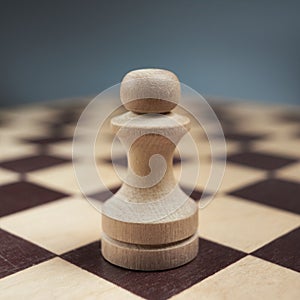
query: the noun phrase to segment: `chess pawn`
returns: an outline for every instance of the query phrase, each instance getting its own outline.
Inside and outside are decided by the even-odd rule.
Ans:
[[[102,253],[105,259],[113,264],[130,269],[139,270],[160,270],[173,268],[187,263],[197,256],[198,248],[198,238],[197,234],[198,220],[198,211],[196,203],[181,190],[173,174],[173,154],[177,144],[190,127],[190,120],[185,116],[179,115],[171,111],[178,103],[180,96],[180,84],[176,76],[172,72],[158,69],[143,69],[130,72],[124,78],[121,84],[120,94],[122,103],[130,111],[115,117],[111,121],[112,128],[128,151],[128,175],[117,193],[104,204],[102,214]]]

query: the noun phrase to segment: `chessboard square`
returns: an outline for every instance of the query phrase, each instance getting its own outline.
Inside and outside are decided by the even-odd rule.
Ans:
[[[278,169],[293,163],[297,161],[297,159],[295,159],[287,157],[277,156],[270,154],[266,153],[252,152],[248,151],[250,152],[244,152],[231,155],[227,157],[227,161],[229,161],[233,163],[244,165],[258,169],[269,170],[269,171]]]
[[[114,158],[123,157],[123,160],[126,156],[126,150],[125,148],[117,138],[113,139],[113,135],[108,137],[106,136],[104,137],[100,135],[101,136],[97,138],[95,146],[95,154],[97,161],[97,163],[102,163],[102,161],[111,161],[111,158]],[[87,130],[88,134],[89,130]]]
[[[53,258],[54,254],[49,252],[46,250],[23,239],[1,229],[0,230],[0,242],[1,246],[0,251],[0,278],[4,277],[17,272],[21,270],[48,259]]]
[[[111,187],[107,190],[103,190],[92,194],[90,195],[87,196],[92,199],[102,203],[109,199],[112,195],[112,193],[114,194],[120,189],[121,185],[116,185],[118,186]]]
[[[119,295],[120,299],[135,299],[138,298],[128,292],[117,287],[111,283],[104,280],[65,261],[57,257],[39,264],[5,278],[0,281],[1,294],[4,299],[62,299],[109,299],[107,295],[112,295],[115,291]]]
[[[3,185],[17,180],[19,176],[20,175],[16,173],[11,171],[0,168],[0,185]]]
[[[76,125],[76,122],[77,124],[79,118],[82,111],[80,110],[76,111],[71,109],[67,110],[64,110],[59,113],[56,118],[49,121],[50,124],[55,126],[61,125],[72,124]]]
[[[43,136],[42,137],[32,138],[24,139],[24,141],[29,143],[34,144],[44,145],[58,143],[72,140],[72,137],[70,136],[51,136],[47,137]]]
[[[300,120],[300,115],[299,111],[287,111],[287,112],[279,114],[278,117],[279,120],[281,120],[289,122],[294,122],[298,124],[299,124]]]
[[[62,191],[69,194],[81,194],[77,181],[75,171],[73,165],[71,164],[67,164],[55,166],[49,168],[36,171],[28,173],[27,176],[28,180],[35,183],[40,184],[44,186]]]
[[[47,149],[47,153],[48,153],[51,155],[67,158],[72,159],[72,142],[70,141],[65,141],[67,142],[63,142],[49,145]]]
[[[227,163],[225,168],[225,172],[220,185],[218,192],[226,192],[238,187],[244,186],[250,183],[255,182],[263,178],[264,178],[265,174],[262,170],[258,170],[244,166],[240,166],[231,163]],[[207,183],[210,173],[209,173],[211,169],[211,165],[207,165],[203,164],[204,165],[200,165],[200,186],[204,189]],[[217,172],[222,172],[222,167],[215,163],[213,166]]]
[[[16,141],[15,139],[7,138],[7,139],[2,137],[2,136],[0,131],[1,141],[1,149],[0,160],[1,162],[7,160],[17,159],[21,157],[28,156],[33,155],[31,154],[37,153],[37,147],[34,145],[21,143],[20,141]]]
[[[4,115],[0,115],[0,127],[2,127],[9,121],[6,119],[4,119],[6,118],[2,116]]]
[[[40,124],[30,120],[18,117],[14,118],[9,121],[8,126],[1,127],[0,130],[0,135],[6,139],[14,139],[17,141],[22,141],[24,138],[29,139],[38,137],[43,135],[47,135],[47,128],[40,126]]]
[[[272,120],[272,118],[268,118],[263,120],[258,120],[256,119],[254,120],[250,118],[249,120],[245,121],[238,122],[238,125],[233,129],[238,131],[237,132],[248,135],[248,134],[256,136],[262,135],[262,137],[251,141],[255,143],[262,141],[265,141],[272,137],[274,133],[276,133],[284,131],[288,131],[291,127],[292,126],[286,126],[286,124],[282,123],[277,123]]]
[[[300,203],[299,199],[300,191],[300,183],[278,179],[274,178],[275,179],[266,179],[230,192],[229,194],[235,196],[243,198],[263,204],[282,209],[296,213],[300,213]]]
[[[116,186],[118,186],[122,184],[122,182],[121,178],[125,178],[128,169],[121,166],[114,166],[106,164],[100,163],[97,164],[97,169],[99,177],[99,181],[101,180],[104,185],[108,188],[112,188]]]
[[[38,122],[43,121],[46,119],[51,119],[56,117],[58,112],[57,110],[46,106],[42,104],[40,104],[34,103],[36,104],[31,104],[22,106],[14,107],[6,111],[6,114],[11,117],[22,122],[26,121],[35,123]],[[11,124],[14,125],[16,124]]]
[[[28,182],[22,181],[18,181],[20,182],[15,182],[1,186],[0,187],[0,204],[1,202],[0,211],[0,217],[10,214],[49,202],[54,201],[67,196],[67,195],[61,192],[49,189],[45,187]]]
[[[227,132],[225,135],[225,139],[228,140],[230,140],[242,142],[250,142],[263,139],[264,137],[264,135],[260,134],[254,134],[238,132]]]
[[[192,133],[189,137],[184,136],[177,146],[178,150],[178,154],[180,154],[182,158],[182,163],[188,163],[192,161],[195,163],[195,158],[198,156],[200,163],[211,159],[212,153],[215,157],[219,157],[224,154],[233,153],[237,152],[240,148],[240,143],[236,141],[232,140],[228,141],[227,139],[225,145],[220,139],[219,135],[214,135],[210,134],[209,139],[205,133],[201,134]],[[212,152],[212,146],[213,147],[213,154]],[[220,133],[222,137],[224,136]]]
[[[191,262],[179,268],[164,271],[146,272],[141,272],[133,271],[121,268],[108,263],[101,255],[99,242],[94,243],[75,250],[63,255],[64,259],[115,284],[124,288],[135,294],[148,299],[166,299],[184,290],[233,263],[246,255],[243,253],[200,238],[199,248],[199,252],[196,258]]]
[[[280,237],[251,254],[253,255],[266,260],[275,263],[284,267],[289,268],[298,272],[300,272],[300,261],[299,257],[300,241],[300,228],[298,228]]]
[[[18,159],[6,161],[4,161],[0,163],[0,167],[8,169],[14,171],[22,173],[24,173],[41,169],[46,168],[57,165],[66,163],[71,161],[64,158],[57,157],[46,155],[34,155],[36,156],[23,157]]]
[[[1,223],[2,228],[12,233],[31,241],[40,246],[56,254],[61,254],[70,250],[90,243],[100,239],[101,223],[101,214],[85,200],[81,198],[76,198],[67,198],[43,205],[2,218]]]
[[[252,182],[254,182],[264,177],[264,172],[260,170],[256,170],[252,168],[249,168],[244,166],[240,166],[233,164],[227,162],[226,164],[224,176],[221,183],[220,187],[218,191],[221,192],[227,192],[227,191],[237,187],[244,186]],[[218,167],[216,166],[214,165],[214,167]],[[221,173],[221,168],[220,171]]]
[[[300,183],[300,162],[293,164],[284,168],[283,168],[276,173],[276,177],[279,178],[283,179],[288,180],[296,181]]]
[[[218,196],[206,207],[200,211],[199,218],[199,228],[200,236],[218,243],[249,253],[259,248],[300,225],[300,216],[284,211],[262,205],[249,201],[238,198],[227,196]]]
[[[203,195],[203,190],[199,189],[201,188],[196,187],[190,188],[192,187],[184,186],[180,186],[183,191],[191,198],[196,201],[200,200],[200,199]]]
[[[300,275],[293,271],[257,258],[250,256],[248,256],[231,265],[212,276],[184,291],[171,299],[177,300],[184,299],[198,300],[205,299],[260,299],[299,299],[300,280]]]
[[[275,155],[284,156],[282,155],[300,158],[300,139],[296,139],[292,137],[290,137],[283,133],[283,137],[274,137],[273,139],[269,140],[264,140],[258,141],[253,144],[253,149],[258,151],[262,151],[275,154]]]
[[[117,300],[122,300],[126,299],[130,300],[131,299],[136,300],[140,300],[144,299],[132,293],[125,289],[121,288],[118,286],[114,285],[115,287],[111,289],[104,291],[101,294],[101,300],[112,300],[110,299]],[[100,298],[95,299],[96,300]]]

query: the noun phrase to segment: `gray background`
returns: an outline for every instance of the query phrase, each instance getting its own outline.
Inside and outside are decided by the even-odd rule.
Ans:
[[[271,102],[300,103],[300,34],[299,1],[130,1],[31,1],[1,1],[0,16],[1,57],[0,80],[0,105],[9,105],[67,97],[96,94],[119,81],[126,72],[132,69],[144,67],[159,67],[173,70],[182,81],[203,94]]]

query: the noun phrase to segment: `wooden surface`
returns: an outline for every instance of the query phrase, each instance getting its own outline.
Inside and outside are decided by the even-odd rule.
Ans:
[[[197,257],[190,263],[172,270],[156,272],[136,272],[117,267],[104,260],[100,252],[101,216],[81,195],[77,185],[71,160],[71,150],[73,131],[79,116],[89,99],[73,99],[47,105],[37,105],[0,110],[1,151],[0,172],[1,229],[0,234],[0,290],[2,299],[82,299],[86,298],[93,299],[193,299],[299,299],[299,250],[300,231],[299,227],[300,163],[300,112],[298,107],[289,108],[241,102],[240,103],[210,101],[222,124],[227,142],[228,158],[224,180],[213,202],[199,213],[199,251]],[[109,130],[105,130],[106,137],[96,146],[97,159],[110,189],[115,192],[120,188],[120,181],[111,167],[110,157]],[[191,127],[199,146],[202,174],[191,196],[197,199],[202,192],[210,161],[207,141],[201,130]],[[193,167],[188,148],[181,158],[175,155],[174,170]],[[92,196],[99,202],[108,198],[106,191],[100,190]],[[125,169],[128,161],[121,153],[117,160],[119,167]],[[182,178],[181,187],[188,191],[191,178]]]

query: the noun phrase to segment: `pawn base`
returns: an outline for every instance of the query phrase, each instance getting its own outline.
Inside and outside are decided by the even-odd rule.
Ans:
[[[101,249],[103,257],[112,264],[129,269],[145,271],[163,270],[175,268],[188,263],[196,257],[198,252],[198,235],[197,233],[192,236],[184,240],[164,245],[140,245],[121,242],[113,239],[104,234],[102,236]]]

